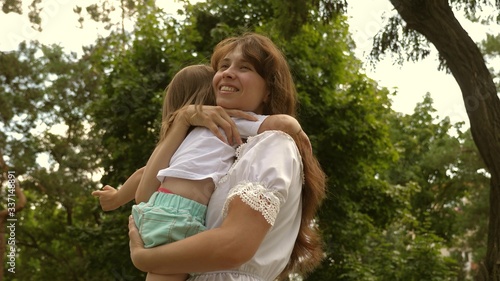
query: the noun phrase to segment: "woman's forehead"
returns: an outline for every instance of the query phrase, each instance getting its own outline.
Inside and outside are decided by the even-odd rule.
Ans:
[[[237,46],[233,48],[227,50],[226,54],[220,59],[222,60],[246,60],[248,59],[242,51],[242,48],[239,46]]]

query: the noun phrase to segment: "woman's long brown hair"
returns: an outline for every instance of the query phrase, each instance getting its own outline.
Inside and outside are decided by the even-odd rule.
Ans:
[[[312,150],[308,137],[302,131],[292,136],[299,150],[302,159],[304,174],[304,182],[302,192],[302,214],[300,230],[289,262],[286,267],[280,275],[278,280],[288,280],[289,273],[298,273],[304,276],[313,271],[321,262],[324,258],[324,253],[322,247],[322,240],[316,219],[316,213],[326,195],[326,176]]]

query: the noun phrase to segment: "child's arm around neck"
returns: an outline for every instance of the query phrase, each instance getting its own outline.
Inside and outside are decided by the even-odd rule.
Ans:
[[[259,134],[265,131],[270,130],[278,130],[286,133],[292,137],[301,152],[301,157],[312,157],[312,147],[309,139],[306,133],[302,129],[300,123],[293,117],[289,115],[283,114],[277,114],[275,115],[271,115],[265,119],[259,128],[258,132]]]
[[[298,121],[290,115],[282,114],[274,114],[276,115],[271,115],[266,118],[263,122],[259,128],[258,132],[259,134],[265,131],[272,130],[277,130],[282,131],[292,136],[298,134],[302,130],[300,125]]]

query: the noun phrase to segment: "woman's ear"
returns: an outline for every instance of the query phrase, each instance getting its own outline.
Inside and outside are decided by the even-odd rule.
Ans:
[[[263,99],[263,102],[264,104],[268,102],[270,98],[270,90],[267,90],[265,95]]]

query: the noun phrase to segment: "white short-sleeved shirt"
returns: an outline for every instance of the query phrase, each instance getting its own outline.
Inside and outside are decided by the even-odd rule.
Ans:
[[[260,211],[265,218],[272,226],[256,253],[251,260],[239,267],[231,270],[195,274],[190,277],[190,281],[220,281],[233,280],[242,281],[273,280],[282,272],[289,260],[299,230],[301,217],[301,195],[303,179],[303,169],[301,157],[293,139],[288,135],[280,131],[267,131],[256,136],[249,138],[247,142],[238,148],[236,161],[225,176],[216,185],[216,189],[209,202],[206,220],[207,229],[212,229],[220,226],[227,211],[227,207],[230,201],[237,196],[254,209]]]
[[[189,133],[171,158],[169,167],[158,172],[157,177],[161,183],[165,177],[172,177],[193,180],[200,180],[210,178],[216,183],[221,177],[225,175],[234,161],[235,151],[235,147],[230,146],[217,138],[211,131],[204,127],[196,127]],[[258,118],[258,121],[251,121],[240,118],[233,118],[241,137],[246,138],[250,136],[256,135],[260,126],[267,116],[250,113]],[[223,135],[224,135],[223,129],[219,129]]]

